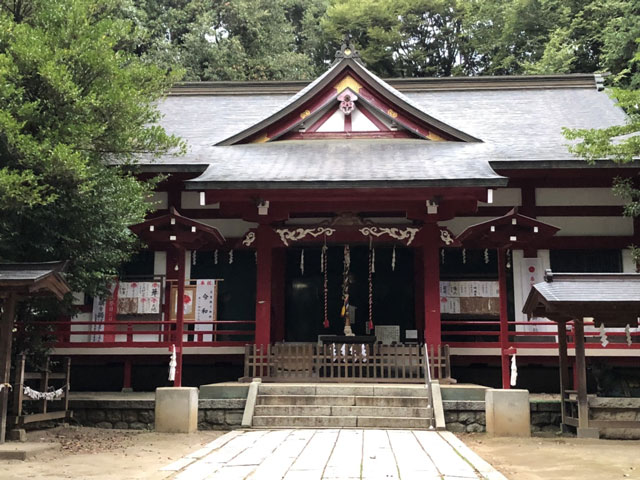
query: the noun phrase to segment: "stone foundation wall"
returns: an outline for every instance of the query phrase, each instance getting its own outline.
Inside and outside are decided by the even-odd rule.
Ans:
[[[443,403],[444,412],[447,430],[456,433],[471,433],[486,432],[485,401],[477,401],[446,400]],[[530,403],[531,421],[531,433],[546,432],[556,432],[560,430],[560,422],[561,418],[559,401],[534,401]]]
[[[640,440],[640,398],[589,397],[589,402],[590,420],[629,422],[632,424],[636,422],[637,428],[600,428],[600,438]]]
[[[100,428],[113,429],[153,430],[155,417],[155,400],[71,400],[70,407],[73,412],[73,419],[81,425]],[[200,399],[199,403],[198,416],[198,430],[222,430],[240,427],[244,409],[245,399]]]
[[[557,432],[560,430],[561,418],[561,405],[559,400],[555,401],[543,401],[530,401],[531,421],[531,429],[532,433],[545,432]]]
[[[475,433],[484,432],[486,427],[485,402],[481,401],[445,400],[443,404],[444,413],[447,430],[456,433]]]

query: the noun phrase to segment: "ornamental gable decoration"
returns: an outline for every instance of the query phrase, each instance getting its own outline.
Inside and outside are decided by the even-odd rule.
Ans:
[[[365,68],[353,45],[345,43],[336,54],[336,59],[330,69],[294,96],[277,112],[245,130],[222,141],[217,145],[230,145],[291,140],[300,140],[370,138],[387,138],[423,139],[429,141],[479,142],[480,140],[433,118],[401,93]]]

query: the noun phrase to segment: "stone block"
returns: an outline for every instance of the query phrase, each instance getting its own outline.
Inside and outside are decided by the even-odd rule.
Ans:
[[[446,423],[454,422],[458,420],[458,412],[452,411],[445,411],[444,414]]]
[[[240,426],[242,421],[243,413],[242,411],[226,411],[225,414],[225,423],[230,426]]]
[[[13,429],[8,431],[7,435],[7,439],[12,441],[25,442],[27,441],[26,430],[22,429]]]
[[[242,409],[245,407],[246,399],[202,399],[202,397],[199,401],[199,409]]]
[[[96,423],[102,422],[106,419],[106,415],[104,410],[91,410],[87,412],[87,419],[89,422]]]
[[[597,428],[591,428],[579,427],[576,429],[576,433],[578,438],[599,439],[599,429]]]
[[[152,410],[142,410],[138,412],[138,420],[142,423],[148,424],[152,424],[154,421],[154,411]]]
[[[199,398],[202,399],[246,399],[249,386],[249,383],[244,384],[233,382],[225,382],[221,383],[204,385],[200,385]]]
[[[122,420],[122,412],[119,410],[114,409],[110,409],[105,411],[105,416],[107,421],[112,422],[117,422]]]
[[[121,421],[120,422],[116,422],[113,426],[114,429],[128,429],[129,427],[128,423]]]
[[[149,428],[146,424],[139,422],[132,422],[129,426],[130,429],[135,430],[145,430]]]
[[[122,413],[122,420],[129,423],[136,422],[138,417],[137,415],[137,411],[135,410],[127,409],[129,410],[123,410]]]
[[[205,412],[205,416],[206,422],[211,424],[220,425],[224,423],[225,418],[225,414],[224,410],[209,410]]]
[[[466,432],[469,433],[480,433],[485,431],[485,430],[484,426],[477,423],[473,423],[466,426]]]
[[[457,422],[451,422],[453,423],[448,423],[446,426],[447,430],[454,433],[462,433],[466,431],[466,427],[462,424]]]
[[[164,387],[156,389],[155,414],[155,428],[157,432],[172,433],[192,433],[197,431],[198,409],[198,389],[193,387]]]
[[[476,420],[476,416],[475,412],[462,411],[464,412],[459,412],[458,417],[458,422],[464,424],[468,425],[475,422]]]
[[[486,430],[488,434],[499,436],[507,436],[530,437],[531,431],[529,393],[527,390],[513,389],[509,390],[495,389],[488,389],[485,394],[486,416]]]
[[[96,429],[97,428],[106,429],[112,429],[113,427],[112,423],[108,422],[99,422],[95,424]]]

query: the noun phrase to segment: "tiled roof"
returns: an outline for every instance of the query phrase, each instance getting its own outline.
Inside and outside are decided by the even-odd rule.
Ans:
[[[544,88],[545,82],[528,84],[526,88],[515,88],[506,82],[495,81],[496,89],[486,87],[491,81],[484,81],[482,88],[447,89],[442,87],[416,92],[415,84],[408,92],[400,94],[407,102],[441,122],[477,138],[483,142],[433,142],[422,140],[322,140],[276,142],[254,145],[214,146],[219,142],[244,130],[283,108],[302,93],[292,98],[282,94],[254,95],[221,94],[169,96],[159,104],[164,117],[161,122],[166,129],[188,141],[188,154],[179,157],[168,155],[150,164],[145,160],[140,161],[150,169],[162,170],[181,169],[207,172],[200,180],[218,188],[238,182],[301,182],[306,185],[327,182],[405,182],[430,183],[468,180],[479,185],[500,184],[501,180],[491,169],[566,166],[588,167],[586,163],[568,152],[568,142],[561,133],[563,128],[599,128],[624,123],[627,119],[606,92],[597,90],[595,80],[591,86],[553,83],[552,88]]]
[[[478,144],[484,150],[491,150],[491,145],[456,142],[430,142],[421,140],[399,139],[371,140],[355,139],[350,141],[332,140],[323,141],[305,140],[216,147],[216,158],[212,160],[207,170],[196,180],[187,182],[187,188],[244,188],[255,182],[276,182],[272,185],[266,184],[258,186],[264,188],[283,186],[303,187],[311,183],[325,183],[325,187],[358,186],[368,186],[373,183],[388,182],[398,186],[442,186],[453,185],[501,186],[506,184],[506,178],[499,176],[492,170],[487,162],[474,158]]]
[[[595,303],[612,302],[610,303],[627,302],[640,303],[640,274],[560,274],[554,273],[551,281],[536,284],[532,287],[548,302],[572,302]]]

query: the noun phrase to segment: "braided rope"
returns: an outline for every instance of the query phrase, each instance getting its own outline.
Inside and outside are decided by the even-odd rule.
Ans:
[[[324,320],[323,324],[324,328],[329,328],[328,311],[328,279],[327,256],[327,252],[328,248],[325,244],[322,248],[321,257],[321,264],[322,270],[324,274],[323,282],[324,294]]]
[[[373,302],[373,286],[372,282],[373,278],[374,252],[373,248],[370,246],[369,250],[368,283],[368,328],[370,332],[373,328],[373,308],[372,310]]]

